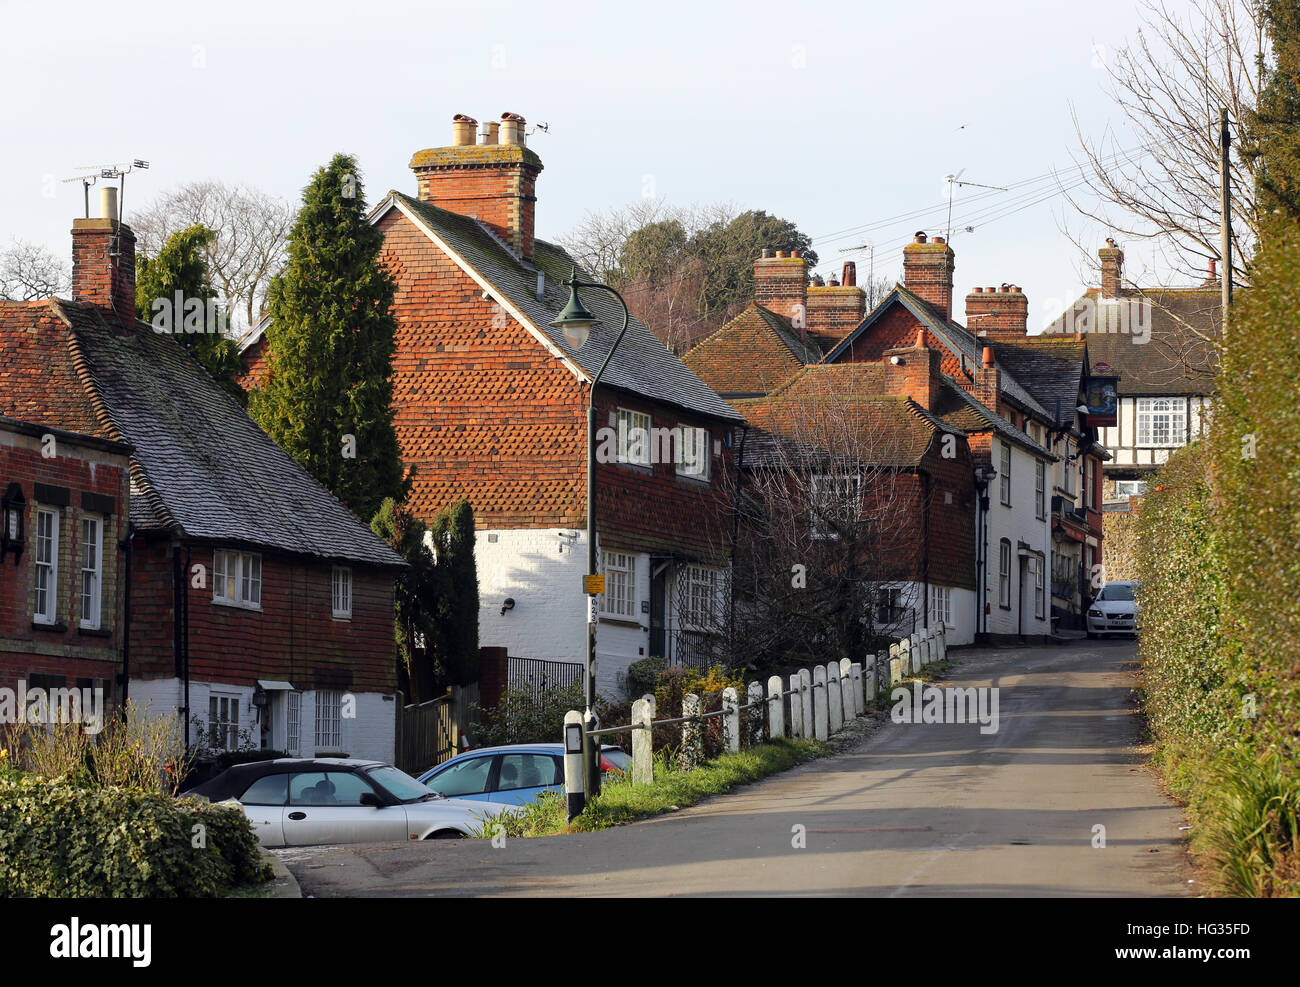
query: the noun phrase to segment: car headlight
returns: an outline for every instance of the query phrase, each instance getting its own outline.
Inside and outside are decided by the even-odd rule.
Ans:
[[[1091,609],[1087,612],[1089,616],[1100,617],[1104,616],[1103,612],[1099,610],[1095,609]]]

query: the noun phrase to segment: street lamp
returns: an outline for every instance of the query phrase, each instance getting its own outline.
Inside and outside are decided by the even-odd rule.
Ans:
[[[629,312],[625,301],[619,292],[610,286],[596,282],[580,281],[574,266],[570,279],[561,282],[570,287],[570,296],[564,309],[551,325],[563,332],[565,338],[574,349],[581,349],[589,339],[591,330],[600,320],[583,305],[578,293],[579,288],[599,289],[610,293],[618,299],[623,309],[622,327],[590,385],[587,413],[587,470],[586,531],[588,556],[587,579],[583,584],[589,598],[587,618],[587,634],[584,699],[586,704],[583,756],[586,773],[586,794],[588,798],[599,795],[601,778],[599,759],[600,744],[587,734],[594,719],[596,643],[597,624],[594,585],[597,568],[595,516],[596,419],[595,414],[595,390],[629,325]]]

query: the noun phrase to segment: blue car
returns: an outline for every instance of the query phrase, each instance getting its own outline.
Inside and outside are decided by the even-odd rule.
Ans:
[[[418,781],[440,795],[510,805],[521,805],[531,802],[548,790],[564,794],[563,748],[560,743],[548,744],[520,744],[472,750],[442,763],[418,776]],[[618,747],[603,746],[601,750],[602,773],[628,770],[631,757]]]

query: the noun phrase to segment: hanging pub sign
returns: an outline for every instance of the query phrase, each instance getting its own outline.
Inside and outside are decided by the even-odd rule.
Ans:
[[[1084,419],[1085,427],[1105,427],[1117,425],[1117,389],[1119,376],[1113,373],[1110,366],[1104,363],[1098,363],[1093,368],[1093,373],[1085,379],[1084,396],[1084,403],[1087,409]]]

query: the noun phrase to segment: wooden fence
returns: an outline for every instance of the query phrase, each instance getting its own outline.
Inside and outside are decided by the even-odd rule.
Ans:
[[[467,686],[450,688],[446,695],[423,703],[399,706],[397,719],[396,766],[409,773],[417,774],[456,755],[461,749],[461,738],[472,730],[471,707],[478,702],[479,690],[477,683]]]

